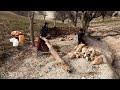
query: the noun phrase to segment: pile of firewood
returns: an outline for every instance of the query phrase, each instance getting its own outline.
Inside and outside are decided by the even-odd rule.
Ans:
[[[103,56],[101,52],[96,50],[92,47],[88,46],[85,46],[84,44],[80,44],[73,49],[75,50],[70,53],[68,53],[68,58],[71,59],[80,58],[84,58],[89,61],[92,63],[90,64],[97,65],[104,63],[103,62]]]

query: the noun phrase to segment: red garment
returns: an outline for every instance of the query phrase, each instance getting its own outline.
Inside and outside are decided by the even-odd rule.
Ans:
[[[48,52],[49,50],[49,49],[45,43],[44,39],[43,41],[40,37],[38,37],[37,46],[37,51],[41,51]]]

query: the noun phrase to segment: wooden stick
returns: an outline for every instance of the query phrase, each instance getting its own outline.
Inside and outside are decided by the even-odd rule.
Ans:
[[[66,61],[62,59],[58,54],[53,47],[45,37],[41,37],[40,35],[40,38],[44,40],[49,49],[50,52],[56,60],[59,60],[57,61],[64,65],[64,70],[68,71],[66,72],[71,72],[70,66],[65,62]]]

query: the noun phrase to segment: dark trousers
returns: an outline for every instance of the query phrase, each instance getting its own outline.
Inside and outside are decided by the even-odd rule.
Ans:
[[[78,45],[81,43],[86,44],[84,40],[85,39],[79,39],[78,37]]]

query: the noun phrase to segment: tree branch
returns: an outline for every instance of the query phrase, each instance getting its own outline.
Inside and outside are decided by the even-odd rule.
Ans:
[[[66,63],[68,62],[64,62],[66,61],[62,59],[54,49],[53,47],[45,37],[41,37],[40,35],[40,38],[44,40],[50,51],[53,56],[57,61],[58,59],[58,63],[59,62],[64,66],[64,70],[68,71],[66,72],[71,72],[70,66]]]

